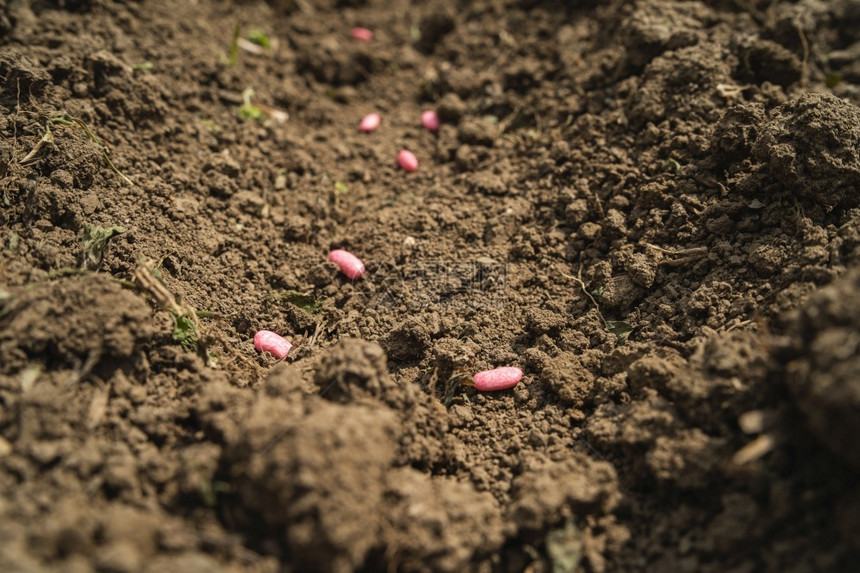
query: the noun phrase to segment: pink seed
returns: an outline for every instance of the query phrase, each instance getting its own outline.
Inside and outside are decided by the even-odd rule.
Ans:
[[[421,113],[421,122],[423,127],[430,131],[437,131],[440,126],[440,121],[436,112],[432,110],[427,110]]]
[[[356,27],[352,29],[350,34],[353,39],[365,42],[369,42],[373,40],[374,35],[372,31],[366,28],[360,27]]]
[[[376,113],[371,113],[365,116],[364,116],[360,123],[360,130],[366,133],[372,132],[379,126],[381,121],[381,117]]]
[[[284,359],[292,348],[292,344],[276,333],[266,330],[261,330],[255,334],[254,341],[254,345],[257,350],[261,352],[267,352],[277,359]]]
[[[347,251],[338,249],[330,252],[328,260],[338,265],[342,272],[349,278],[353,280],[360,278],[365,272],[365,266],[362,261]]]
[[[514,367],[503,367],[479,372],[473,376],[474,385],[477,390],[484,391],[494,391],[508,389],[514,386],[522,379],[523,375],[522,371],[518,368]]]
[[[413,172],[417,170],[418,166],[418,161],[415,155],[411,152],[404,149],[399,152],[397,156],[397,161],[400,167],[407,172]]]

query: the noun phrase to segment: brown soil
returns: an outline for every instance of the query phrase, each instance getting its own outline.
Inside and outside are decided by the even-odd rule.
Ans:
[[[860,4],[855,0],[801,1],[305,0],[168,2],[10,0],[0,10],[0,571],[106,572],[317,571],[843,571],[860,559],[860,454],[860,80]],[[518,365],[526,376],[513,390],[481,395],[462,383],[479,369]],[[256,352],[251,338],[259,328],[281,332],[296,346],[284,363]],[[325,260],[333,248],[346,248],[366,261],[367,275],[352,283]],[[406,175],[393,160],[402,147],[418,155],[419,170]],[[433,108],[444,122],[437,134],[420,128],[420,111]],[[384,117],[377,132],[361,134],[357,122],[372,110]],[[370,44],[349,39],[357,24],[376,32]],[[255,27],[269,35],[269,49],[248,42]],[[238,25],[240,42],[231,64],[231,40]],[[98,232],[117,226],[107,244]]]

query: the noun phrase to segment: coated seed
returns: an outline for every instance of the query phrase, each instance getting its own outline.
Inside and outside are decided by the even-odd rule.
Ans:
[[[411,152],[404,149],[399,152],[397,156],[397,162],[402,169],[409,173],[416,171],[418,167],[418,161],[415,155]]]
[[[267,352],[277,359],[284,359],[292,348],[292,344],[276,333],[266,330],[261,330],[256,333],[254,339],[254,345],[257,350],[261,352]]]
[[[371,113],[363,117],[360,123],[360,130],[366,133],[372,132],[379,126],[381,121],[381,117],[376,113]]]
[[[365,266],[362,261],[352,254],[344,250],[338,249],[330,252],[328,260],[336,264],[347,277],[353,280],[360,278],[365,273]]]
[[[514,386],[522,379],[523,375],[522,371],[518,368],[514,367],[502,367],[494,369],[479,372],[473,376],[474,387],[478,390],[483,391],[494,391],[508,389]]]
[[[372,41],[374,36],[373,32],[366,28],[360,27],[356,27],[351,30],[350,36],[354,39],[359,41],[368,42]]]
[[[440,126],[440,121],[436,112],[432,110],[427,110],[421,113],[421,122],[423,127],[430,131],[437,131]]]

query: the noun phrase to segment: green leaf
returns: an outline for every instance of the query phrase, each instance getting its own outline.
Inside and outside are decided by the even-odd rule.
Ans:
[[[258,28],[254,28],[248,32],[247,39],[251,42],[260,46],[264,48],[271,48],[271,41],[269,36],[263,30]]]
[[[201,119],[200,122],[206,129],[213,133],[217,133],[221,131],[221,127],[211,119]]]
[[[619,345],[623,345],[636,327],[628,322],[624,321],[613,321],[606,321],[606,326],[608,331],[617,337]]]
[[[196,324],[191,318],[184,316],[174,316],[174,326],[172,334],[172,339],[188,350],[195,350],[199,339],[199,335]]]
[[[113,238],[127,232],[125,228],[120,226],[112,226],[106,229],[100,226],[84,223],[84,232],[83,236],[85,260],[83,266],[93,269],[98,268],[101,264],[109,242]]]
[[[239,115],[241,119],[246,120],[253,120],[262,121],[265,119],[262,110],[250,103],[247,103],[242,105],[239,109]]]

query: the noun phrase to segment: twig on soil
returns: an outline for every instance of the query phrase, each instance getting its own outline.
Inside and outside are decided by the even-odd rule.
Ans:
[[[731,325],[725,328],[724,332],[727,333],[731,332],[736,329],[742,328],[748,325],[757,322],[751,318],[746,320],[742,320]]]
[[[738,99],[741,95],[743,91],[751,87],[749,84],[741,86],[733,85],[735,84],[718,83],[716,86],[716,90],[719,95],[731,103]]]
[[[316,323],[314,334],[308,344],[308,348],[313,348],[316,342],[321,331],[325,321],[320,321]]]
[[[783,431],[774,428],[779,418],[778,412],[765,410],[754,410],[742,414],[738,420],[738,425],[745,434],[762,434],[736,452],[732,457],[731,463],[740,467],[761,458],[776,448],[784,439]]]
[[[680,258],[669,259],[660,261],[657,264],[675,267],[682,266],[688,263],[694,262],[706,257],[708,253],[707,247],[697,247],[679,250],[670,250],[648,243],[644,243],[645,246],[656,250],[664,254],[674,256],[679,256]]]
[[[85,420],[85,428],[89,431],[93,430],[98,427],[104,417],[109,400],[110,392],[110,383],[100,382],[91,399],[87,412]]]
[[[763,434],[743,447],[732,456],[732,464],[740,466],[745,465],[761,458],[776,448],[782,440],[773,434]]]
[[[598,302],[588,290],[584,282],[581,278],[582,268],[582,264],[580,264],[576,277],[565,273],[559,273],[564,277],[575,281],[580,287],[582,291],[594,306],[601,321],[606,329],[608,330],[609,326],[606,320],[600,310]]]
[[[45,126],[45,133],[40,139],[29,153],[18,162],[23,165],[24,165],[33,160],[44,145],[49,143],[53,143],[53,133],[50,128],[51,123],[49,121]]]

